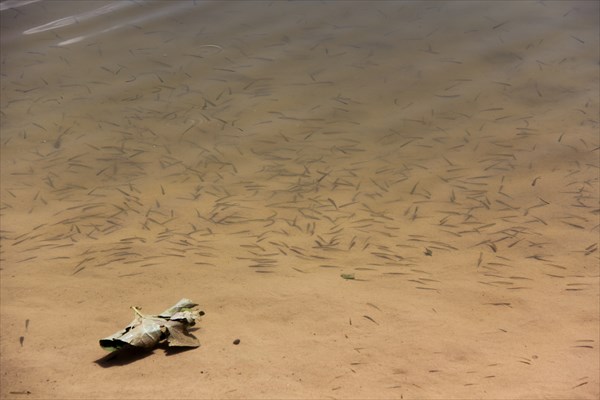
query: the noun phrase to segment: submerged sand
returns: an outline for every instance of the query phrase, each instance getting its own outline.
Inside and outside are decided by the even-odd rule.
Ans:
[[[2,10],[1,185],[1,397],[6,399],[241,398],[595,399],[599,397],[599,267],[598,2],[378,2],[286,3],[230,2],[210,3],[40,2]],[[97,341],[125,326],[133,317],[130,305],[156,314],[184,297],[192,298],[206,313],[195,332],[203,346],[173,355],[163,350],[106,361]]]

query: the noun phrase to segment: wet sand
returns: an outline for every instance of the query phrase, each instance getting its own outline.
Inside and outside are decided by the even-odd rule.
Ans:
[[[597,2],[459,2],[209,3],[41,2],[13,8],[9,1],[2,11],[1,182],[1,397],[6,399],[215,398],[593,399],[599,397],[599,270],[598,3]],[[134,316],[129,306],[140,306],[148,313],[160,312],[183,297],[192,298],[206,313],[195,332],[203,346],[173,355],[160,348],[151,353],[105,361],[98,340],[124,327]]]

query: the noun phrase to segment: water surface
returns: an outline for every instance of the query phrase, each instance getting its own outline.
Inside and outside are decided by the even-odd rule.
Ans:
[[[11,398],[28,391],[39,398],[190,397],[500,398],[505,397],[593,398],[598,395],[598,230],[598,109],[599,13],[597,2],[253,2],[8,1],[0,3],[2,28],[1,166],[2,268],[2,395]],[[130,364],[125,372],[101,368],[91,361],[103,355],[95,342],[128,322],[131,304],[159,311],[183,297],[194,298],[206,311],[201,349],[166,358],[159,353]],[[245,346],[229,346],[237,336]],[[118,384],[111,388],[102,384],[107,378]]]

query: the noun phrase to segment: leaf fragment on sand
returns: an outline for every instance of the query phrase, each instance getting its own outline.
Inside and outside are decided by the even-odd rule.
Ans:
[[[132,307],[136,315],[134,320],[123,329],[99,341],[101,347],[107,351],[112,352],[127,347],[135,347],[149,349],[154,347],[161,341],[166,339],[169,346],[186,347],[197,347],[201,345],[196,337],[188,331],[188,327],[193,326],[204,313],[193,308],[197,306],[197,304],[188,299],[182,299],[177,304],[158,315],[146,315],[141,313],[138,308]]]
[[[174,305],[160,314],[159,313],[159,317],[170,317],[179,312],[188,310],[188,311],[192,309],[198,305],[192,301],[184,298]]]
[[[192,334],[187,331],[187,325],[180,321],[176,321],[170,320],[165,326],[169,333],[167,340],[170,347],[199,347],[200,344],[197,338]]]
[[[348,280],[353,280],[355,279],[355,275],[353,274],[341,274],[340,276],[345,279]]]

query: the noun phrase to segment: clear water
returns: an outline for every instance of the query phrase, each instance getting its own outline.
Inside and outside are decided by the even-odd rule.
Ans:
[[[73,383],[89,383],[74,360],[93,356],[95,341],[127,321],[130,304],[162,309],[182,297],[192,297],[213,314],[246,316],[247,337],[270,337],[264,359],[239,368],[265,368],[264,376],[283,370],[276,343],[294,317],[333,336],[336,318],[371,324],[365,314],[388,330],[356,334],[368,342],[378,366],[357,378],[332,360],[343,360],[338,347],[326,341],[306,343],[302,334],[288,338],[289,349],[326,355],[302,366],[304,384],[286,375],[263,391],[251,384],[267,379],[261,375],[233,387],[232,396],[277,397],[288,390],[291,397],[431,397],[451,395],[466,398],[509,396],[593,397],[598,395],[598,110],[599,14],[597,2],[376,2],[10,1],[0,2],[2,90],[1,102],[2,332],[2,396],[30,390],[42,397],[112,396],[106,387],[93,394]],[[55,327],[47,310],[66,319],[96,315],[85,330],[73,321]],[[49,368],[71,388],[41,384],[40,369]],[[48,334],[72,350],[53,359]],[[210,397],[227,397],[229,392],[204,383]],[[70,346],[64,335],[75,329],[82,344]],[[500,366],[472,380],[469,371],[480,371],[495,363]],[[47,329],[25,334],[24,320]],[[387,345],[405,336],[411,350]],[[323,380],[310,376],[317,365],[325,365]],[[140,386],[123,396],[147,395]],[[348,372],[347,383],[330,382]],[[181,357],[205,357],[199,350]],[[188,377],[183,371],[169,383]],[[379,308],[390,311],[376,318]]]

